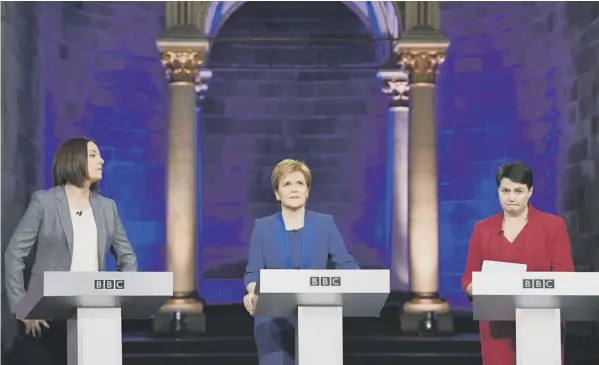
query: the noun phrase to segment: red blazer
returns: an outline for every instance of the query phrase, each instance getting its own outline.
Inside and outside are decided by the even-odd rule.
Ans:
[[[462,279],[462,288],[466,293],[466,289],[472,280],[472,272],[480,271],[484,260],[508,262],[526,264],[528,271],[561,271],[570,272],[574,271],[570,240],[565,222],[561,217],[537,210],[530,206],[527,224],[516,238],[512,244],[501,234],[503,219],[503,212],[475,224],[469,245],[465,270]]]

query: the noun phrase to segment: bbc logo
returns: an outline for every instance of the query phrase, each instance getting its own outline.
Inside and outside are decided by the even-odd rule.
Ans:
[[[555,284],[554,279],[523,279],[523,288],[528,289],[553,289],[555,288]]]
[[[125,288],[125,284],[124,280],[95,280],[94,284],[94,288],[97,289],[102,289],[111,290],[115,289],[118,290],[123,289]]]
[[[310,277],[310,286],[341,286],[341,278],[339,277]]]

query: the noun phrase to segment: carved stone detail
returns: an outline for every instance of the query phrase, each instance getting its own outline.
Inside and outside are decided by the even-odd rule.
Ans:
[[[165,69],[165,74],[169,82],[180,82],[195,83],[200,69],[204,62],[204,50],[200,51],[165,51],[161,52],[161,60]]]
[[[378,75],[382,83],[382,92],[388,97],[390,108],[397,107],[409,107],[410,91],[410,86],[408,76],[406,73],[400,70],[383,70],[378,73]]]
[[[203,67],[209,46],[208,40],[166,39],[160,39],[156,42],[160,50],[161,60],[165,70],[165,75],[169,83],[185,83],[194,85],[197,96],[197,107],[201,108],[204,97],[208,88],[208,82],[212,75],[211,71]]]
[[[400,64],[405,71],[409,74],[410,83],[422,83],[435,84],[440,65],[445,61],[445,50],[430,50],[408,49],[402,49],[400,57]]]
[[[204,68],[200,70],[196,76],[195,81],[195,89],[197,97],[197,102],[196,104],[197,108],[202,108],[204,99],[206,95],[208,88],[208,83],[212,76],[212,71]]]

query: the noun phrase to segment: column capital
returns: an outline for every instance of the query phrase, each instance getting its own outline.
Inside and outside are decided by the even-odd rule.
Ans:
[[[157,40],[157,45],[160,51],[160,56],[162,63],[165,68],[165,74],[169,82],[195,83],[196,78],[200,72],[200,68],[204,65],[206,56],[209,48],[209,43],[207,40],[187,39],[163,39]]]
[[[444,62],[449,41],[443,37],[437,31],[432,32],[424,32],[425,34],[406,34],[405,39],[402,39],[395,43],[394,51],[398,56],[400,65],[409,75],[410,84],[422,83],[435,84],[440,65]]]
[[[408,74],[400,69],[385,69],[379,71],[377,75],[382,84],[382,92],[389,98],[389,108],[400,107],[409,107],[409,92],[410,90]]]
[[[203,108],[203,101],[207,92],[208,88],[208,83],[212,76],[212,71],[206,68],[202,68],[198,73],[195,79],[195,89],[197,97],[197,101],[196,108]]]
[[[203,99],[208,87],[208,82],[212,75],[210,70],[203,68],[210,44],[206,39],[188,39],[183,37],[181,38],[165,38],[157,40],[157,45],[160,51],[161,60],[165,70],[165,75],[169,83],[185,83],[195,85],[195,89],[198,96],[198,107],[202,107],[200,103]]]

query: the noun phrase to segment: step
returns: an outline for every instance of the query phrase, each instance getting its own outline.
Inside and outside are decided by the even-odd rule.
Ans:
[[[476,335],[461,335],[450,337],[430,337],[380,336],[345,336],[344,347],[349,354],[361,353],[366,354],[391,353],[404,355],[429,353],[442,354],[480,354],[480,344]],[[249,336],[235,337],[231,336],[215,337],[210,336],[181,339],[159,338],[153,338],[139,335],[127,337],[123,344],[123,353],[128,354],[165,354],[172,353],[193,355],[198,354],[204,355],[222,353],[236,353],[255,352],[254,338]],[[292,347],[292,343],[287,344]]]
[[[482,361],[479,355],[468,355],[464,354],[454,355],[442,355],[436,356],[429,354],[413,354],[409,356],[394,354],[356,354],[344,356],[344,365],[362,365],[366,364],[387,365],[395,365],[399,364],[414,365],[430,365],[449,364],[472,365],[482,365]],[[246,353],[234,354],[220,353],[208,355],[197,354],[193,356],[185,355],[175,355],[173,354],[161,356],[131,355],[129,354],[124,356],[123,365],[171,365],[175,363],[179,365],[258,365],[258,361],[255,354]]]

